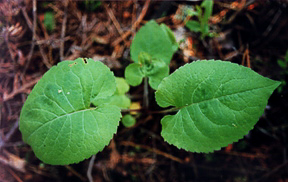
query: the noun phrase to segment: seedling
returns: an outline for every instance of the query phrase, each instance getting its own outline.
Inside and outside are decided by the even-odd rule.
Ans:
[[[194,9],[190,9],[188,16],[196,16],[198,19],[198,21],[194,20],[191,20],[187,21],[186,25],[191,31],[196,32],[200,32],[201,34],[200,38],[203,39],[207,36],[211,37],[215,36],[213,35],[215,34],[210,32],[209,19],[211,17],[213,9],[213,0],[204,0],[199,7],[197,4],[196,8],[196,12]],[[204,13],[203,11],[204,9]]]
[[[44,14],[44,18],[43,22],[44,26],[45,27],[47,31],[51,33],[55,28],[55,20],[53,12],[49,12],[51,11],[47,12]]]
[[[171,32],[166,31],[153,21],[146,24],[136,35],[131,47],[131,57],[134,62],[125,69],[125,76],[128,82],[133,85],[136,77],[137,85],[141,83],[143,77],[148,77],[150,86],[156,90],[155,94],[156,102],[162,108],[173,107],[160,113],[174,112],[174,115],[166,115],[161,119],[162,129],[161,135],[168,143],[192,152],[202,152],[207,153],[212,152],[240,139],[252,129],[262,114],[273,91],[279,86],[280,82],[263,77],[250,69],[237,64],[221,61],[208,60],[197,61],[184,65],[168,76],[167,71],[172,56],[176,49],[176,44],[171,37]],[[20,116],[20,129],[24,141],[31,146],[36,156],[45,163],[56,165],[65,165],[79,162],[101,151],[110,141],[117,130],[121,116],[121,108],[125,108],[129,105],[119,105],[118,101],[114,102],[115,97],[124,97],[129,88],[121,78],[115,78],[109,68],[99,61],[83,58],[79,58],[74,61],[63,61],[52,67],[40,80],[35,86],[28,97],[22,109]],[[122,123],[127,126],[132,126],[135,121],[128,115],[123,118]],[[159,75],[167,76],[159,79]],[[154,35],[148,32],[154,30]],[[129,70],[132,66],[138,68]]]
[[[143,78],[149,78],[149,84],[153,89],[157,89],[158,85],[159,85],[163,78],[169,75],[169,67],[170,61],[174,53],[178,49],[178,45],[175,38],[173,33],[167,26],[163,24],[159,26],[153,19],[143,26],[136,35],[132,43],[130,51],[131,55],[131,58],[134,62],[127,67],[125,71],[125,77],[127,81],[130,85],[134,86],[141,85]]]

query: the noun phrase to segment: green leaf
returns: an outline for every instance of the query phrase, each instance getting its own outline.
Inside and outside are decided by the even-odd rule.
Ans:
[[[149,54],[153,59],[159,59],[163,60],[166,64],[169,64],[172,57],[175,51],[174,52],[175,49],[170,39],[160,26],[153,20],[151,20],[143,26],[140,29],[136,34],[136,35],[133,40],[130,49],[131,58],[135,63],[139,63],[138,57],[141,52],[145,52]]]
[[[55,20],[53,12],[46,12],[44,15],[44,19],[43,23],[48,32],[52,32],[55,28]]]
[[[174,52],[178,50],[179,44],[178,44],[173,32],[172,31],[169,27],[162,23],[160,26],[162,29],[166,34],[169,38],[173,46],[172,47],[172,48]]]
[[[190,19],[185,25],[186,27],[190,29],[190,31],[196,32],[200,32],[201,31],[201,27],[200,23],[194,20],[191,21]]]
[[[116,78],[116,90],[115,94],[122,95],[128,92],[130,88],[129,84],[127,83],[125,79],[120,77],[116,77],[115,80]]]
[[[170,115],[166,116],[161,120],[162,128],[162,135],[167,142],[183,149],[194,152],[211,152],[227,145],[240,139],[252,129],[262,114],[267,104],[267,100],[280,83],[264,77],[258,74],[250,69],[233,63],[212,60],[206,61],[198,61],[185,65],[163,80],[156,91],[156,101],[160,107],[176,106],[179,110],[175,115]]]
[[[169,75],[169,66],[163,61],[159,59],[152,59],[147,53],[143,52],[142,51],[139,55],[139,63],[135,63],[131,64],[126,68],[125,73],[125,77],[127,81],[130,85],[135,86],[140,85],[142,82],[143,77],[148,77],[149,79],[149,84],[153,89],[157,89],[158,86],[162,80],[164,78]]]
[[[282,61],[284,60],[278,59],[277,62],[280,67],[284,69],[288,67],[287,66],[286,62]]]
[[[166,63],[161,60],[159,60],[155,59],[157,60],[152,60],[153,65],[153,69],[151,69],[150,73],[149,71],[147,75],[149,79],[148,81],[151,87],[152,88],[156,90],[158,87],[158,86],[163,79],[169,75],[169,66],[165,64]]]
[[[128,65],[125,70],[125,78],[128,83],[133,86],[136,86],[141,84],[142,82],[142,80],[144,76],[140,68],[141,68],[141,65],[137,63],[133,63],[129,65]]]
[[[115,105],[121,108],[122,109],[126,109],[130,107],[131,101],[125,94],[125,93],[129,91],[130,88],[128,84],[124,78],[116,77],[116,91],[112,97],[108,98],[107,104],[108,102],[111,105]]]
[[[203,15],[203,20],[204,22],[202,23],[208,24],[209,18],[211,17],[213,9],[213,0],[204,0],[201,4],[201,8],[202,6],[205,10],[204,14]]]
[[[121,115],[120,110],[117,106],[104,104],[99,101],[107,99],[116,91],[116,85],[114,76],[107,66],[99,61],[94,61],[91,59],[79,58],[74,61],[64,61],[53,67],[40,79],[28,97],[22,109],[20,116],[20,130],[22,134],[23,140],[31,146],[36,156],[45,163],[56,165],[65,165],[81,161],[102,150],[110,141],[117,129]],[[93,101],[96,107],[90,107]]]
[[[123,116],[122,120],[121,120],[123,125],[126,127],[130,127],[135,125],[136,121],[136,120],[132,115],[128,114],[127,114]]]

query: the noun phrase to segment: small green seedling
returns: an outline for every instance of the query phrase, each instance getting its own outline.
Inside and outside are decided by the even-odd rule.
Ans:
[[[44,27],[45,27],[47,31],[51,33],[55,28],[55,22],[54,13],[49,11],[50,12],[46,12],[44,15],[44,19],[43,21]]]
[[[137,33],[132,43],[130,50],[131,58],[134,62],[127,67],[125,71],[125,77],[127,81],[130,85],[135,86],[140,85],[145,77],[149,78],[149,85],[154,89],[156,89],[163,78],[169,75],[169,65],[172,57],[175,52],[178,48],[178,43],[177,43],[173,33],[166,25],[162,24],[160,26],[153,20],[151,20],[142,27]]]
[[[203,39],[208,36],[211,37],[215,36],[213,35],[215,34],[210,32],[209,19],[211,17],[213,9],[213,0],[204,0],[199,7],[197,4],[196,9],[196,11],[192,9],[191,8],[188,14],[190,16],[196,16],[198,19],[198,21],[194,20],[191,20],[187,21],[186,26],[187,27],[192,31],[195,32],[200,32],[201,34],[200,38]],[[203,11],[204,9],[204,13]]]
[[[152,57],[148,54],[142,51],[139,55],[138,63],[133,63],[128,66],[125,70],[125,77],[128,83],[133,86],[136,86],[141,84],[144,77],[148,77],[149,79],[149,84],[152,88],[156,90],[162,79],[169,75],[169,67],[165,62],[160,59],[152,59]]]
[[[159,25],[154,21],[150,21],[138,31],[131,47],[131,57],[134,62],[125,69],[125,76],[128,83],[135,86],[141,84],[143,76],[148,78],[150,86],[156,90],[155,97],[157,103],[161,108],[173,107],[161,113],[171,112],[176,114],[164,116],[161,121],[162,127],[161,134],[165,141],[177,147],[193,152],[202,152],[207,153],[212,152],[240,139],[250,131],[263,113],[272,92],[279,86],[280,82],[263,77],[250,69],[237,64],[218,60],[207,60],[197,61],[184,65],[168,76],[169,72],[169,64],[173,54],[178,48],[177,43],[173,39],[173,33],[166,27]],[[39,81],[32,90],[23,107],[20,116],[20,129],[24,141],[31,146],[36,156],[45,163],[56,165],[65,165],[79,162],[101,151],[110,141],[117,130],[121,116],[121,108],[128,108],[131,100],[124,95],[129,91],[129,87],[123,78],[116,78],[106,65],[99,61],[83,58],[79,58],[74,61],[63,61],[52,67]],[[125,115],[122,120],[123,125],[127,127],[133,126],[137,120],[130,115]]]
[[[53,67],[46,73],[36,85],[28,97],[22,109],[20,117],[20,129],[24,141],[30,145],[38,158],[47,164],[64,165],[79,162],[102,150],[110,141],[117,129],[121,115],[119,107],[107,102],[109,97],[113,97],[116,90],[115,76],[102,62],[79,58],[74,61],[64,61]],[[268,99],[274,90],[279,86],[279,82],[263,77],[250,69],[233,63],[213,60],[207,61],[203,60],[190,63],[183,66],[169,76],[163,79],[156,92],[156,100],[159,106],[163,107],[174,106],[173,110],[178,112],[174,115],[167,115],[161,120],[162,128],[161,134],[167,142],[185,150],[195,152],[212,152],[240,139],[252,129],[265,109]],[[124,124],[126,120],[129,116],[125,116]]]

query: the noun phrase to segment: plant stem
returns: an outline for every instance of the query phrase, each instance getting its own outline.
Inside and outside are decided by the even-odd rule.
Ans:
[[[149,97],[148,82],[148,77],[144,77],[144,89],[143,98],[144,108],[147,109],[149,108]]]
[[[172,112],[176,112],[181,108],[174,108],[176,107],[164,110],[156,111],[152,111],[151,114],[155,114],[166,113]]]

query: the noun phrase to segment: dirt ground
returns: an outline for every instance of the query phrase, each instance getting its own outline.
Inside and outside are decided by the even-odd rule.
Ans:
[[[103,62],[113,71],[116,76],[123,77],[125,68],[131,61],[129,53],[129,47],[137,30],[149,20],[153,19],[160,23],[164,23],[172,29],[176,37],[182,37],[183,45],[175,54],[170,65],[171,72],[189,62],[200,59],[219,59],[236,63],[251,67],[255,71],[266,77],[284,82],[287,78],[288,72],[276,60],[284,60],[288,45],[288,0],[256,0],[214,1],[213,14],[209,21],[211,29],[218,36],[210,38],[200,39],[200,34],[192,32],[184,26],[187,20],[196,18],[185,15],[184,9],[202,3],[198,1],[139,1],[135,0],[119,1],[75,1],[71,0],[55,1],[15,0],[1,0],[0,5],[0,110],[0,181],[6,182],[37,181],[91,181],[91,177],[96,181],[223,181],[227,182],[258,181],[288,182],[288,114],[288,96],[287,85],[283,85],[272,94],[264,113],[252,131],[241,140],[211,154],[193,153],[178,149],[164,141],[160,134],[162,114],[150,112],[161,110],[155,101],[153,89],[149,90],[150,98],[150,105],[149,110],[138,114],[137,123],[134,127],[126,128],[120,124],[118,131],[109,145],[94,157],[79,163],[67,166],[53,166],[45,164],[36,158],[30,146],[23,142],[18,126],[20,112],[27,96],[33,87],[45,72],[62,60],[73,60],[79,57],[89,57]],[[129,94],[133,102],[142,105],[143,85],[136,87],[131,87]]]

